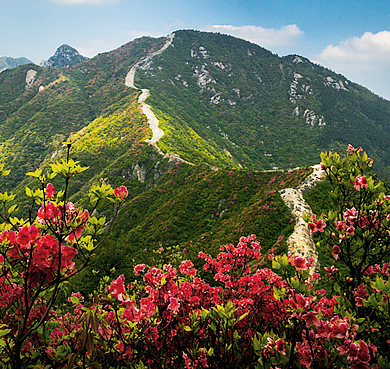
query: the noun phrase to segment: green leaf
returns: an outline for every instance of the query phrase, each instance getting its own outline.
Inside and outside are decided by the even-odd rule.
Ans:
[[[33,195],[32,190],[27,186],[25,187],[26,193],[26,194],[28,197],[32,197]]]
[[[276,261],[275,260],[274,258],[272,261],[272,269],[279,270],[281,267],[280,263]]]
[[[11,329],[1,329],[0,332],[0,337],[2,337],[9,333],[10,331],[11,333]]]
[[[27,175],[30,176],[37,178],[38,178],[42,175],[42,171],[41,169],[37,169],[33,172],[29,172],[25,174]]]
[[[17,205],[15,204],[16,205],[12,205],[8,210],[8,214],[10,215],[17,210]]]
[[[336,283],[334,283],[333,288],[335,292],[340,293],[341,290],[339,285]]]
[[[165,277],[162,277],[161,282],[161,286],[164,286],[167,282]]]
[[[77,304],[80,302],[79,298],[75,297],[77,296],[73,296],[71,297],[70,298],[70,299],[72,303]]]

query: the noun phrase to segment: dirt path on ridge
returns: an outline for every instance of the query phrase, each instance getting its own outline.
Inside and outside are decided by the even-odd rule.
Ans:
[[[306,222],[303,221],[302,216],[305,211],[308,215],[312,213],[310,206],[304,200],[302,194],[306,190],[314,187],[317,182],[324,179],[325,174],[318,165],[313,166],[313,173],[309,176],[298,186],[294,188],[287,188],[280,191],[280,195],[286,204],[291,210],[296,220],[294,231],[290,236],[288,240],[288,250],[292,256],[297,255],[305,257],[306,259],[313,258],[312,267],[313,271],[319,269],[318,255],[316,249]],[[178,154],[165,153],[157,146],[157,142],[163,137],[164,133],[158,126],[158,120],[152,111],[150,107],[145,101],[149,95],[149,89],[142,89],[138,101],[142,107],[142,113],[146,115],[150,127],[152,131],[152,138],[145,141],[151,144],[165,158],[180,161],[191,165],[195,164],[183,160]],[[147,69],[152,62],[153,57],[160,54],[172,44],[175,34],[173,33],[168,36],[165,44],[157,51],[151,53],[132,66],[125,78],[125,86],[135,89],[139,89],[134,85],[135,74],[138,69]]]
[[[306,259],[313,258],[312,265],[312,271],[318,271],[320,266],[318,260],[318,255],[315,244],[312,238],[307,223],[302,218],[303,213],[312,214],[312,211],[310,207],[303,198],[303,193],[307,190],[313,188],[317,183],[325,178],[325,171],[321,170],[320,164],[313,166],[313,173],[309,176],[298,186],[294,188],[287,188],[279,191],[282,198],[291,211],[296,220],[294,231],[287,240],[289,253],[293,256],[297,255],[305,257]]]
[[[138,101],[141,105],[142,113],[146,115],[149,126],[152,131],[152,138],[146,140],[149,144],[153,146],[164,158],[169,158],[169,160],[174,160],[184,162],[190,165],[195,165],[191,163],[182,159],[179,155],[170,153],[163,153],[161,149],[157,145],[157,143],[164,134],[164,133],[158,126],[159,122],[157,118],[152,111],[150,105],[146,104],[145,101],[150,94],[148,89],[141,89],[142,92],[139,97]],[[172,44],[175,34],[173,33],[168,36],[166,41],[164,45],[158,50],[151,53],[132,66],[130,70],[127,74],[125,78],[125,86],[135,89],[139,89],[134,85],[135,74],[138,69],[147,69],[152,62],[153,57],[160,54],[165,50]]]

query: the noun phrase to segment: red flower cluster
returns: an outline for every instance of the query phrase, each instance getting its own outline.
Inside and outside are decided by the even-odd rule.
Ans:
[[[359,174],[355,179],[354,184],[354,188],[358,191],[359,191],[363,188],[368,188],[367,178],[366,177]]]
[[[115,188],[114,191],[114,196],[120,198],[122,200],[128,196],[128,191],[126,187],[124,186],[120,186],[119,188]]]
[[[320,232],[324,232],[324,228],[326,227],[326,223],[322,220],[321,219],[317,220],[315,214],[313,214],[312,217],[312,222],[309,222],[308,225],[311,232],[312,233],[314,233],[318,231]]]

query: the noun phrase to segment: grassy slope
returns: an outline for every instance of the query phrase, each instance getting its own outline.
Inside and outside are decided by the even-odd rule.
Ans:
[[[11,175],[4,181],[3,188],[14,188],[23,178],[23,174],[39,166],[45,158],[61,147],[61,142],[67,139],[71,133],[77,132],[99,117],[105,118],[125,97],[130,96],[135,92],[124,86],[124,79],[131,65],[150,52],[160,47],[164,43],[163,39],[144,38],[127,44],[111,52],[98,55],[94,58],[68,68],[41,68],[37,66],[23,66],[4,72],[0,74],[0,95],[1,99],[0,114],[0,155],[13,170]],[[25,90],[25,78],[27,70],[32,68],[38,72],[31,89]]]
[[[222,244],[236,242],[241,235],[254,233],[260,238],[264,253],[278,242],[277,252],[286,252],[285,239],[294,230],[291,214],[277,191],[283,188],[296,185],[311,172],[309,168],[291,172],[275,172],[271,173],[244,171],[231,171],[223,169],[215,171],[204,165],[192,167],[182,163],[170,163],[170,169],[151,186],[137,196],[131,198],[121,210],[115,226],[106,243],[105,247],[98,252],[93,268],[100,271],[99,276],[108,274],[111,268],[116,267],[116,274],[124,273],[131,280],[133,265],[150,262],[154,251],[161,247],[170,247],[178,245],[180,249],[186,248],[191,258],[195,260],[199,250],[210,252],[215,255]],[[83,276],[83,280],[89,280],[91,284],[96,283],[98,278],[90,274]],[[277,239],[282,235],[284,240]]]

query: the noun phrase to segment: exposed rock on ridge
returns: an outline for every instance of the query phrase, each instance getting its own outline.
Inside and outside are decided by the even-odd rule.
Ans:
[[[42,61],[38,64],[43,67],[67,67],[72,66],[81,62],[87,59],[87,57],[83,56],[75,49],[68,45],[64,44],[57,48],[55,54],[46,61]]]
[[[26,80],[25,78],[26,84],[25,88],[26,90],[30,88],[34,82],[37,73],[38,72],[33,69],[29,69],[26,74]]]

